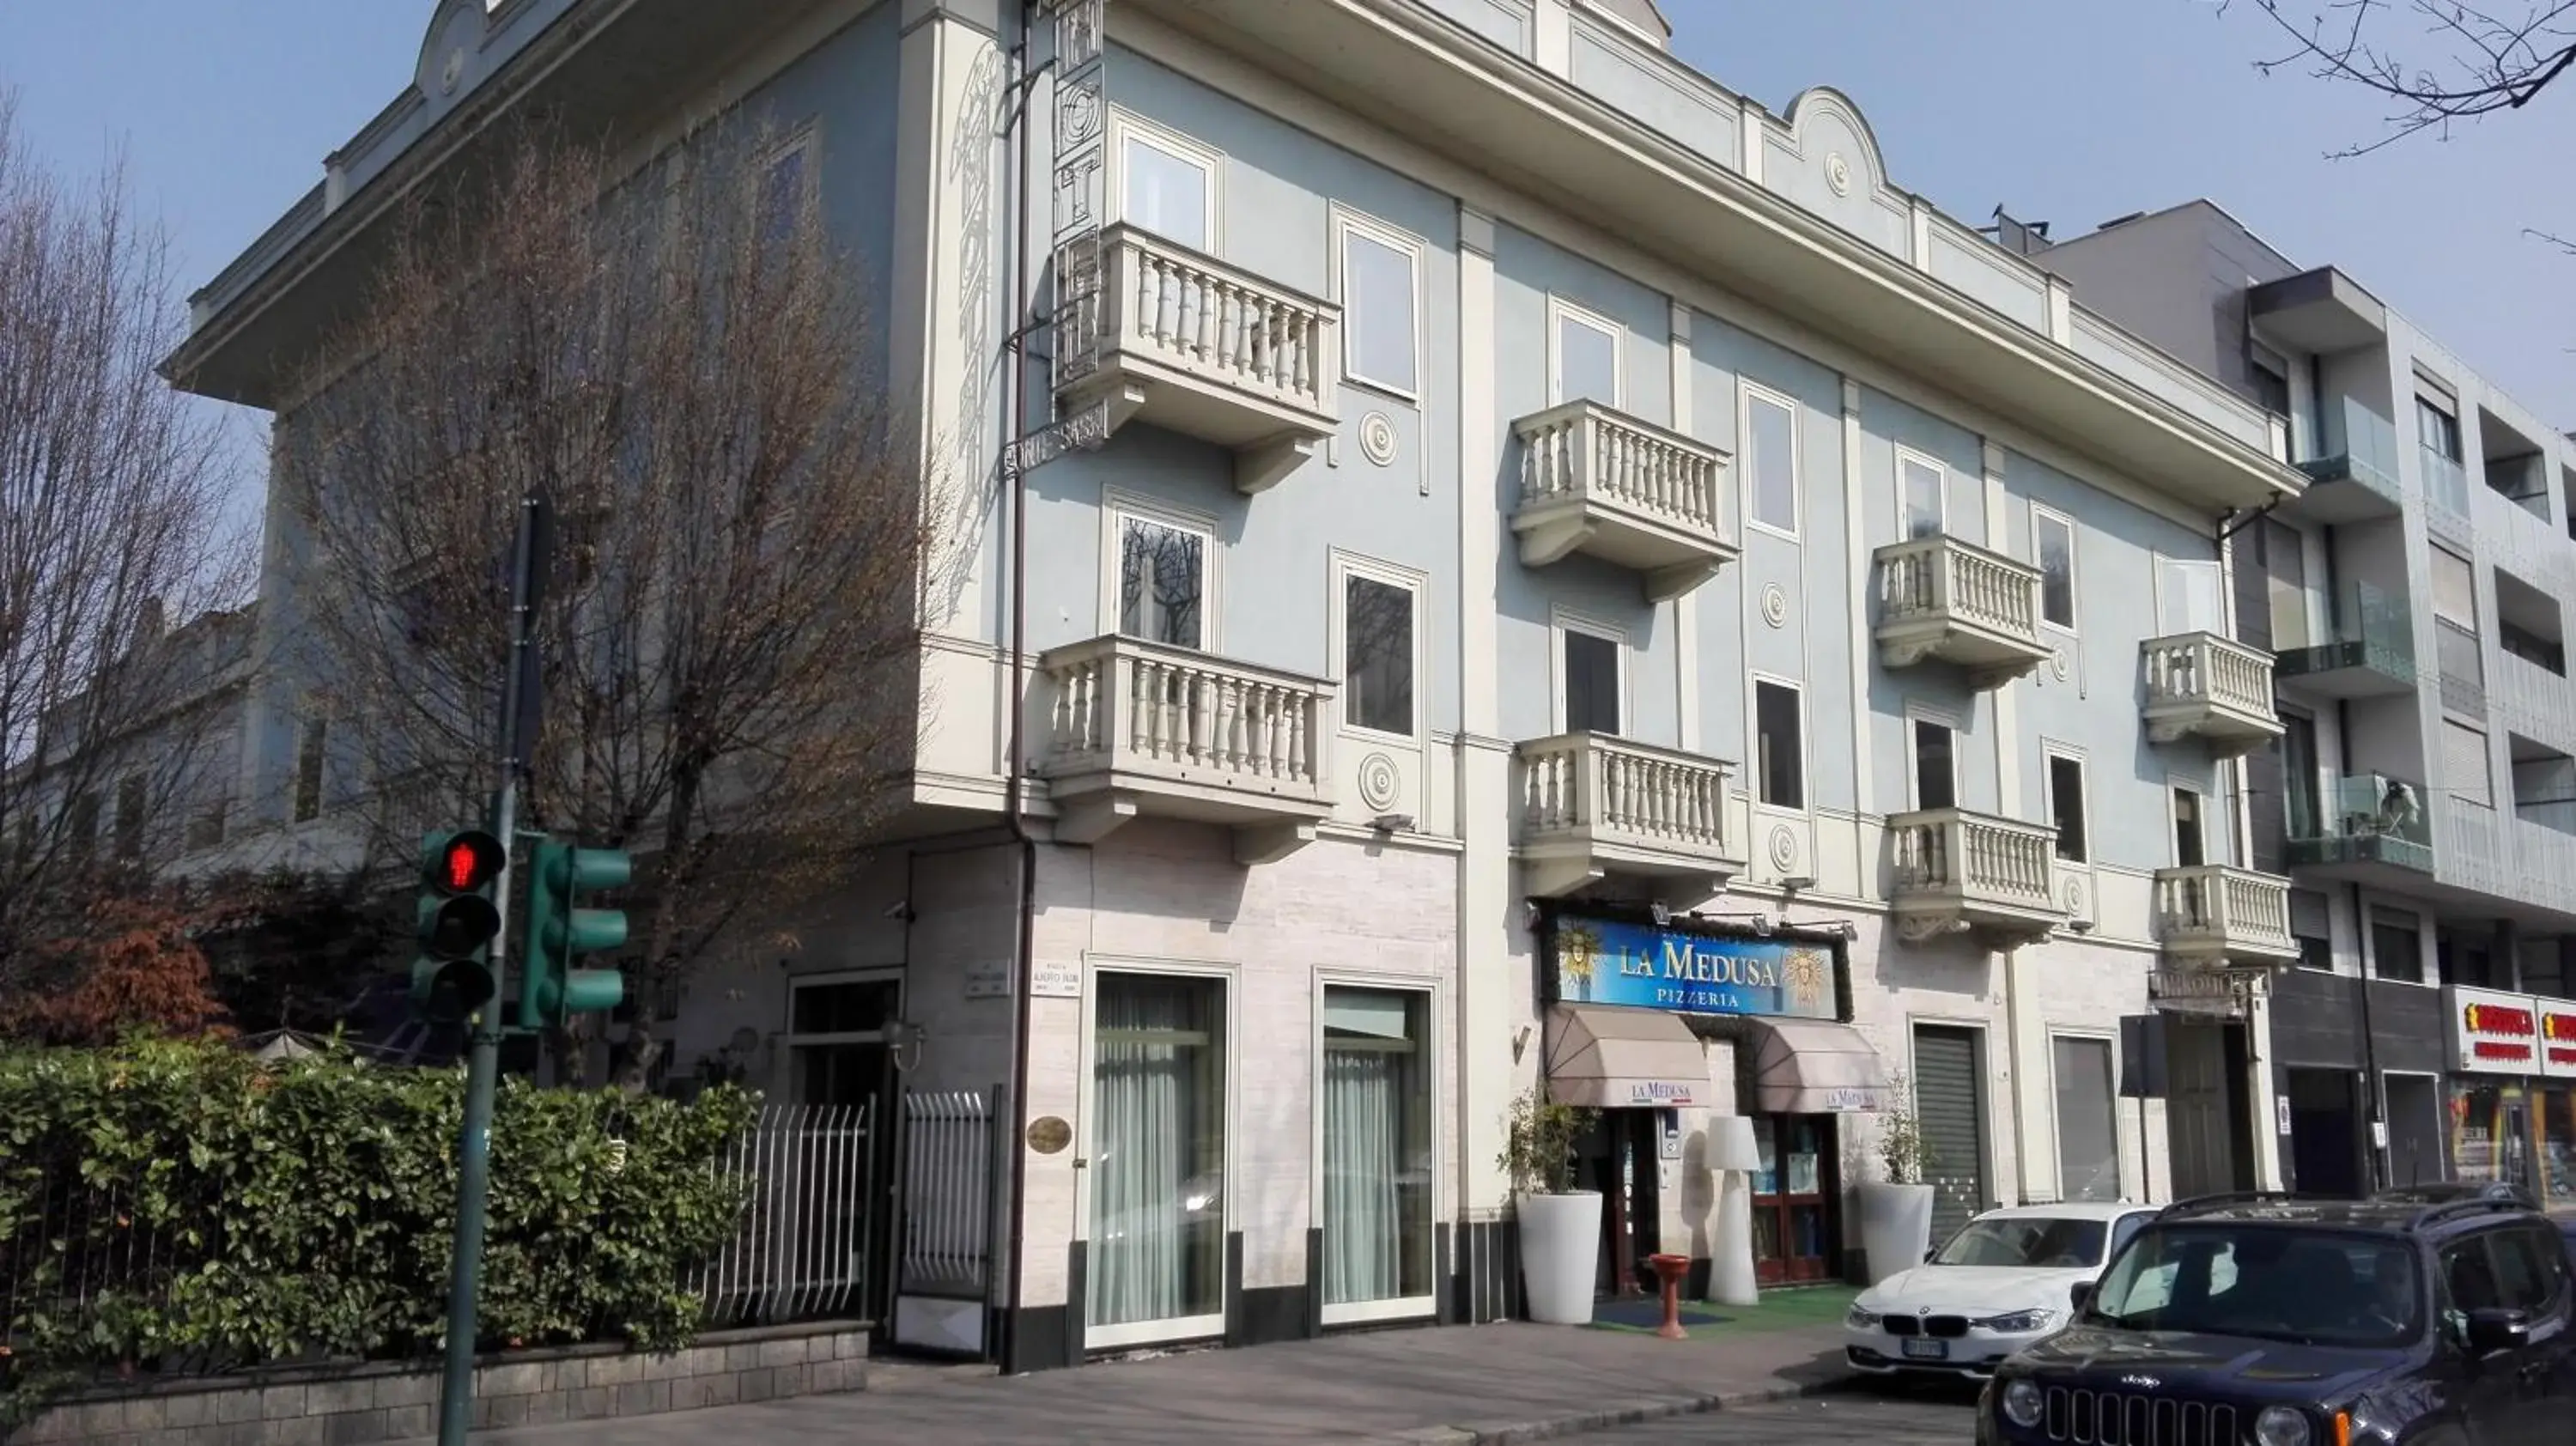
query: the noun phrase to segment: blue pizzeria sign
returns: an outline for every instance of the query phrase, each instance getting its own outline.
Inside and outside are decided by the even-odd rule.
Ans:
[[[1554,935],[1558,1000],[1570,1003],[1602,1004],[1701,1014],[1762,1015],[1823,1019],[1839,1017],[1834,954],[1829,944],[1761,938],[1723,938],[1579,916],[1558,919]]]

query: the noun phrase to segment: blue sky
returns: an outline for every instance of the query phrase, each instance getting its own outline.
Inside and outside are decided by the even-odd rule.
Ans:
[[[2548,421],[2576,428],[2576,261],[2523,234],[2526,227],[2576,235],[2576,190],[2564,185],[2564,152],[2576,135],[2576,78],[2517,115],[2467,128],[2446,142],[2421,136],[2360,159],[2327,161],[2325,153],[2378,134],[2381,111],[2371,97],[2286,72],[2263,78],[2250,63],[2279,42],[2246,2],[2225,13],[2210,0],[1663,0],[1684,59],[1778,111],[1803,87],[1830,83],[1852,95],[1872,123],[1896,183],[1977,224],[1999,203],[2068,237],[2113,217],[2208,194],[2297,261],[2338,264]],[[181,278],[202,284],[321,176],[321,158],[354,134],[408,80],[433,0],[0,0],[0,84],[20,91],[20,119],[39,151],[65,167],[88,169],[122,145],[140,203],[170,228]],[[254,468],[258,418],[241,414],[244,463]]]

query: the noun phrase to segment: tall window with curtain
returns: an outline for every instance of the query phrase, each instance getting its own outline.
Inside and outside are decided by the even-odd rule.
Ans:
[[[1092,1198],[1088,1261],[1088,1320],[1100,1344],[1123,1344],[1114,1328],[1144,1326],[1132,1339],[1205,1333],[1196,1324],[1224,1314],[1225,984],[1214,978],[1102,973],[1096,991],[1090,1166]],[[1173,1323],[1168,1332],[1151,1329],[1157,1323]]]
[[[1434,1173],[1428,995],[1418,991],[1330,987],[1325,990],[1322,1094],[1322,1231],[1326,1310],[1432,1297],[1432,1185]]]

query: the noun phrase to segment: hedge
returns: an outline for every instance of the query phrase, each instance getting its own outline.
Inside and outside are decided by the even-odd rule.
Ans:
[[[370,1067],[335,1054],[268,1065],[223,1044],[144,1041],[109,1049],[0,1053],[0,1334],[7,1344],[0,1424],[26,1417],[52,1392],[106,1373],[221,1370],[286,1360],[421,1357],[442,1348],[462,1094],[460,1071]],[[719,1169],[727,1143],[753,1121],[755,1101],[738,1090],[715,1088],[686,1103],[606,1092],[546,1090],[505,1079],[495,1108],[480,1347],[613,1339],[660,1350],[685,1342],[700,1324],[702,1303],[688,1289],[695,1267],[735,1232],[747,1195],[746,1182]]]

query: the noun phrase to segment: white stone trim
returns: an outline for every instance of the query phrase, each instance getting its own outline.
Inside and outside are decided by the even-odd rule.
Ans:
[[[1326,675],[1341,686],[1336,715],[1340,731],[1354,738],[1420,750],[1424,745],[1427,717],[1429,578],[1423,571],[1335,547],[1328,551],[1327,640],[1329,664]],[[1411,661],[1412,728],[1401,733],[1368,728],[1349,720],[1351,691],[1348,678],[1347,587],[1350,578],[1361,578],[1405,591],[1411,597]]]
[[[1803,495],[1803,408],[1797,397],[1738,375],[1738,442],[1735,465],[1729,470],[1737,473],[1737,491],[1742,500],[1743,526],[1795,543],[1801,541],[1804,520]],[[1759,403],[1785,408],[1790,415],[1790,454],[1792,517],[1786,528],[1757,516],[1758,479],[1755,474],[1758,458],[1752,431],[1752,408]]]

